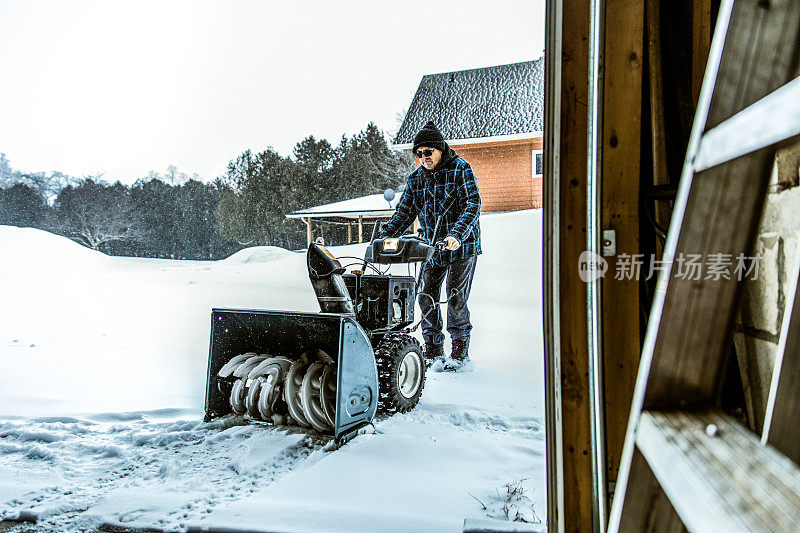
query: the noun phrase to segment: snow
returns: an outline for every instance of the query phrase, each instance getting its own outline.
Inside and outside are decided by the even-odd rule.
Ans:
[[[308,208],[292,213],[292,215],[346,213],[371,212],[386,211],[389,215],[394,211],[401,197],[402,192],[397,192],[391,201],[387,201],[382,193],[355,198]]]
[[[283,248],[272,246],[258,246],[242,249],[224,260],[229,263],[240,263],[244,264],[251,263],[263,263],[286,257],[294,253]]]
[[[37,517],[26,531],[74,531],[107,525],[180,531],[190,528],[233,528],[257,531],[461,531],[465,520],[545,519],[543,355],[541,309],[541,210],[481,215],[483,255],[479,259],[470,302],[475,327],[469,351],[476,370],[458,374],[429,372],[421,404],[409,413],[376,419],[374,433],[361,435],[336,451],[326,437],[293,428],[275,428],[234,417],[202,422],[211,307],[318,311],[318,305],[307,276],[304,254],[270,247],[251,248],[215,262],[108,257],[46,232],[0,226],[0,322],[0,391],[0,518]],[[364,244],[331,249],[338,256],[363,257]]]

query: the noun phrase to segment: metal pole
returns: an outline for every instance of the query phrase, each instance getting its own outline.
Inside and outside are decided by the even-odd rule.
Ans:
[[[590,275],[587,284],[587,319],[589,366],[590,418],[591,426],[590,436],[593,482],[593,529],[596,533],[605,531],[607,520],[607,498],[605,428],[605,416],[602,341],[602,319],[600,285],[601,279],[596,275]],[[589,87],[588,117],[587,128],[588,132],[587,191],[587,250],[593,263],[601,258],[601,239],[600,190],[602,150],[602,116],[600,112],[603,99],[602,92],[603,36],[605,1],[601,0],[590,0]]]

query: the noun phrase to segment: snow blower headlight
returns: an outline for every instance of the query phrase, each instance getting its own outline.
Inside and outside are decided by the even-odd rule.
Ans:
[[[383,252],[397,252],[399,248],[399,239],[395,238],[386,238],[383,243]]]

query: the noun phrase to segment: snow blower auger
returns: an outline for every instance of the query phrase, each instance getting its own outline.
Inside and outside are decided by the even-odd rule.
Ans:
[[[417,405],[424,387],[426,367],[419,342],[410,335],[417,286],[414,276],[383,275],[371,264],[429,262],[435,248],[414,236],[377,240],[373,237],[360,268],[347,275],[338,260],[323,246],[312,244],[306,253],[309,276],[320,306],[320,313],[259,310],[213,309],[205,411],[205,421],[232,413],[280,425],[295,425],[334,435],[337,446],[347,441],[361,429],[371,423],[377,411],[389,413],[409,411]],[[378,274],[364,274],[368,265]]]

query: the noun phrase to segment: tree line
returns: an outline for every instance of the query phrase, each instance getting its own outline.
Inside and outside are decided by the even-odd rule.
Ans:
[[[371,122],[364,130],[350,137],[343,136],[338,146],[310,136],[296,144],[291,157],[284,157],[271,148],[258,153],[247,150],[229,163],[226,174],[206,184],[196,176],[189,177],[171,166],[162,174],[152,172],[129,187],[119,182],[110,183],[100,175],[77,179],[59,172],[27,174],[14,170],[4,154],[0,154],[0,224],[44,229],[70,238],[87,247],[114,255],[182,259],[221,259],[246,246],[272,245],[293,249],[305,247],[306,229],[302,221],[284,218],[287,213],[313,206],[381,192],[386,188],[399,186],[413,167],[411,156],[389,150],[385,135]],[[314,236],[323,236],[327,242],[342,244],[346,238],[345,226],[317,225]]]

